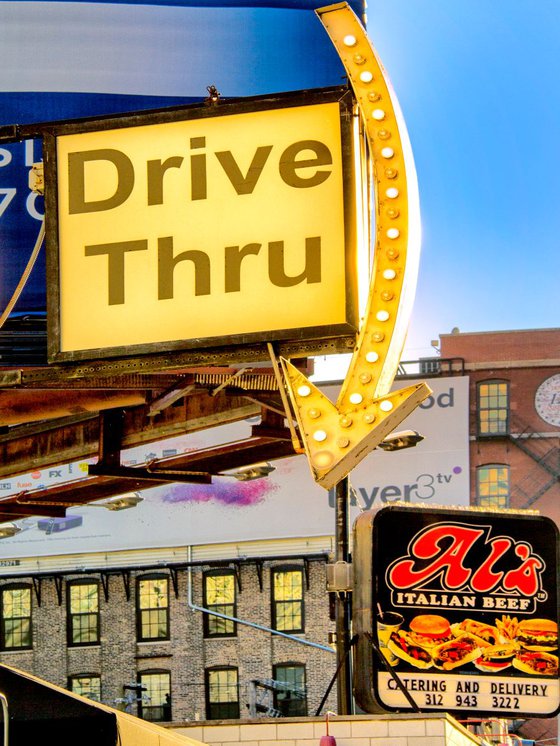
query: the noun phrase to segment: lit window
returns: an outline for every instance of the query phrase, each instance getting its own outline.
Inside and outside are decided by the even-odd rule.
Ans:
[[[207,719],[213,720],[218,719],[239,719],[239,705],[238,672],[236,668],[217,668],[215,669],[207,669],[205,678]]]
[[[99,702],[101,701],[101,678],[97,675],[83,674],[85,675],[74,675],[69,678],[69,690],[74,693]]]
[[[507,434],[509,429],[509,387],[507,382],[503,381],[493,381],[478,384],[478,433],[482,436]]]
[[[138,675],[138,682],[145,691],[141,691],[141,697],[139,701],[138,710],[139,717],[151,721],[169,721],[172,719],[171,702],[171,680],[169,671],[157,671],[153,672],[143,672]]]
[[[274,695],[274,707],[285,717],[292,717],[307,716],[307,702],[306,685],[305,666],[301,664],[279,664],[274,666],[274,677],[276,689]]]
[[[484,466],[477,468],[477,504],[482,507],[492,509],[509,507],[509,467],[505,465],[493,464]]]
[[[100,633],[99,610],[99,588],[97,582],[85,581],[72,581],[68,586],[68,644],[73,646],[98,644]]]
[[[143,641],[162,639],[169,639],[169,597],[168,578],[163,576],[153,576],[139,578],[137,589],[137,606],[138,640]]]
[[[273,619],[272,624],[273,628],[280,631],[297,632],[302,632],[304,628],[303,610],[303,573],[301,569],[283,568],[278,568],[272,570],[272,611]]]
[[[204,575],[204,607],[228,616],[236,616],[236,596],[235,573],[228,571],[214,571]],[[236,625],[234,621],[215,616],[204,614],[204,637],[227,636],[232,636],[236,634]]]
[[[3,650],[22,649],[32,648],[31,605],[31,588],[27,586],[12,586],[2,589],[1,630],[1,646]]]

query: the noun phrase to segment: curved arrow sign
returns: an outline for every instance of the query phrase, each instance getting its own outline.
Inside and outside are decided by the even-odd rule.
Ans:
[[[367,305],[349,367],[336,406],[287,360],[281,360],[283,374],[315,481],[327,489],[331,488],[400,424],[432,392],[424,382],[390,393],[404,344],[410,316],[418,271],[420,243],[419,198],[412,152],[399,106],[383,68],[360,22],[346,2],[316,10],[344,65],[356,97],[373,166],[375,195],[374,204],[375,216],[370,215],[370,224],[375,223],[375,250]]]

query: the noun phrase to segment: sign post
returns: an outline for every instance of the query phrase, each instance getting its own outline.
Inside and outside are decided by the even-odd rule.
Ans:
[[[337,679],[338,713],[342,715],[352,714],[352,682],[350,648],[350,639],[351,597],[349,593],[343,591],[336,594],[335,616],[336,620],[336,654],[339,671]],[[350,559],[349,544],[349,481],[347,477],[339,482],[335,488],[335,500],[336,544],[335,561],[348,563]]]

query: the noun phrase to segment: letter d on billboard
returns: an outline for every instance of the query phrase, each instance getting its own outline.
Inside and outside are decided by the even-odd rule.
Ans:
[[[486,512],[470,510],[427,508],[393,505],[382,510],[364,512],[354,524],[354,574],[353,631],[356,638],[354,658],[354,692],[359,706],[366,712],[440,711],[507,718],[556,716],[560,708],[558,668],[558,529],[551,520],[532,512]]]

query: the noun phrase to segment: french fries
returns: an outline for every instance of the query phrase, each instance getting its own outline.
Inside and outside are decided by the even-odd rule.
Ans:
[[[495,619],[495,625],[499,632],[503,642],[507,642],[515,639],[519,622],[517,617],[511,617],[508,615],[502,615],[501,619]]]

